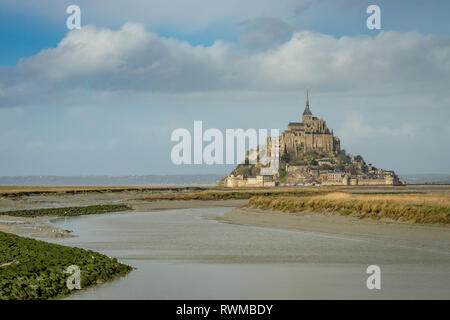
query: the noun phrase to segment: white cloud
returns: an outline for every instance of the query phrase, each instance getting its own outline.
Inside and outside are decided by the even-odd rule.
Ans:
[[[118,150],[126,146],[140,150],[153,139],[149,148],[166,148],[170,128],[191,125],[192,121],[201,117],[211,126],[246,127],[255,126],[284,128],[287,121],[295,120],[302,112],[304,87],[312,85],[312,108],[315,115],[324,116],[329,125],[342,140],[342,146],[352,153],[361,153],[375,163],[388,157],[385,167],[401,168],[422,149],[431,154],[439,150],[441,163],[450,158],[450,154],[442,149],[448,139],[448,124],[450,93],[450,41],[448,37],[426,36],[416,33],[382,32],[378,36],[336,37],[308,31],[295,31],[286,42],[276,43],[276,37],[261,39],[250,37],[240,43],[217,41],[210,46],[195,46],[177,39],[161,37],[146,30],[142,24],[128,23],[118,30],[87,26],[71,32],[54,48],[47,49],[34,56],[21,60],[16,66],[0,69],[0,110],[17,110],[11,106],[28,107],[27,113],[36,105],[50,114],[51,107],[65,106],[72,124],[87,137],[58,138],[51,145],[52,150]],[[122,123],[123,117],[113,123],[100,123],[111,105],[124,106],[120,110],[128,115],[147,114],[138,130],[134,123]],[[1,128],[2,150],[13,149],[36,139],[33,132],[21,137],[12,137],[12,125]],[[409,166],[412,173],[414,167],[426,170],[428,161],[418,159]],[[113,140],[114,128],[122,126],[126,128]],[[96,142],[92,142],[87,134],[95,132]],[[280,26],[281,33],[291,31]],[[47,146],[39,146],[38,151],[42,152]],[[443,164],[435,170],[446,170]],[[2,112],[11,118],[14,113]]]
[[[170,38],[164,38],[146,30],[142,24],[127,23],[118,31],[90,26],[70,32],[55,48],[46,49],[34,56],[22,60],[15,66],[1,69],[0,80],[0,106],[31,105],[43,101],[61,100],[66,96],[75,97],[92,92],[153,92],[180,93],[241,91],[272,92],[297,91],[311,84],[317,92],[356,92],[360,94],[405,94],[415,95],[421,92],[447,100],[450,83],[450,37],[426,36],[416,33],[382,32],[374,37],[365,36],[336,38],[328,35],[306,31],[297,31],[285,43],[250,51],[247,46],[219,41],[210,46],[193,46],[186,42]]]

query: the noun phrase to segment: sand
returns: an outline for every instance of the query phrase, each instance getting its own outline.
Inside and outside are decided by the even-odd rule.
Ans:
[[[310,232],[316,232],[340,235],[344,235],[364,239],[387,242],[392,244],[450,252],[450,227],[446,226],[432,225],[422,225],[402,222],[388,221],[377,221],[369,219],[361,219],[349,216],[328,215],[317,213],[288,213],[248,208],[236,208],[223,216],[216,219],[223,222],[251,226],[275,228],[290,230],[296,230]]]
[[[0,231],[25,236],[41,238],[62,238],[73,237],[70,230],[65,230],[57,227],[52,224],[51,220],[58,218],[53,216],[52,217],[48,216],[36,217],[29,218],[25,217],[18,217],[3,215],[5,216],[0,216]]]
[[[190,200],[170,200],[144,201],[128,200],[135,198],[150,195],[146,192],[116,192],[114,193],[89,193],[69,195],[56,194],[32,195],[23,196],[15,198],[4,197],[0,198],[0,211],[63,207],[76,206],[83,206],[105,204],[116,204],[121,203],[129,205],[137,212],[144,212],[174,209],[193,208],[222,207],[228,207],[233,208],[245,204],[248,200],[226,200],[212,201]],[[70,233],[70,231],[58,228],[53,225],[51,221],[58,218],[54,216],[49,217],[47,216],[27,218],[28,217],[13,217],[5,215],[0,215],[0,231],[26,236],[42,238],[64,238],[76,236]]]
[[[134,211],[142,212],[155,211],[174,209],[180,209],[218,207],[228,207],[233,208],[241,206],[247,203],[249,200],[210,200],[206,201],[200,200],[168,200],[146,201],[142,201],[138,200],[136,201],[122,201],[126,204],[131,206]]]

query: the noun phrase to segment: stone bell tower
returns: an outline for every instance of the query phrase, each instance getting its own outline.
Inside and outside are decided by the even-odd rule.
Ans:
[[[309,96],[308,87],[307,89],[306,102],[306,106],[304,112],[303,111],[302,122],[305,123],[306,123],[312,120],[312,113],[310,109],[309,102]]]

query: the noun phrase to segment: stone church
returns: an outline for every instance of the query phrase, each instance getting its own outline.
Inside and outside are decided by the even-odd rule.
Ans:
[[[364,159],[360,156],[353,156],[346,154],[344,150],[341,150],[340,139],[334,135],[333,131],[328,128],[324,120],[313,116],[310,108],[309,93],[307,89],[306,94],[306,106],[302,116],[301,122],[289,122],[288,127],[279,138],[279,144],[273,143],[274,147],[279,146],[279,156],[282,161],[279,172],[268,174],[262,171],[263,165],[258,162],[255,166],[261,170],[252,176],[249,170],[243,170],[250,165],[242,164],[222,181],[221,185],[228,187],[270,187],[280,185],[343,185],[347,186],[358,185],[403,185],[398,176],[392,171],[381,169],[365,163]],[[266,146],[266,157],[272,158],[271,149],[274,138],[268,136]],[[236,171],[239,167],[240,171]]]
[[[307,89],[306,106],[302,116],[302,122],[290,122],[288,125],[288,129],[283,132],[279,139],[280,155],[287,153],[296,155],[300,152],[317,151],[329,153],[336,153],[340,151],[340,139],[333,134],[333,130],[327,128],[325,120],[313,117],[310,107],[309,100],[309,93]],[[271,140],[268,137],[267,144],[268,155],[270,155]]]

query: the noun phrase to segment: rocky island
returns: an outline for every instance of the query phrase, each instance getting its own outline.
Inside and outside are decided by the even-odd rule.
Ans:
[[[244,162],[240,164],[225,178],[219,184],[226,187],[245,187],[266,186],[270,187],[288,185],[346,185],[389,185],[393,186],[404,185],[394,171],[378,168],[371,164],[366,162],[361,155],[349,155],[341,146],[340,139],[328,128],[324,119],[313,116],[310,107],[308,90],[306,100],[306,106],[302,115],[302,122],[290,122],[287,128],[278,139],[279,150],[278,154],[279,170],[270,174],[265,173],[261,169],[267,166],[261,159],[273,159],[273,137],[267,138],[266,146],[248,152]],[[249,159],[259,159],[251,165]]]

